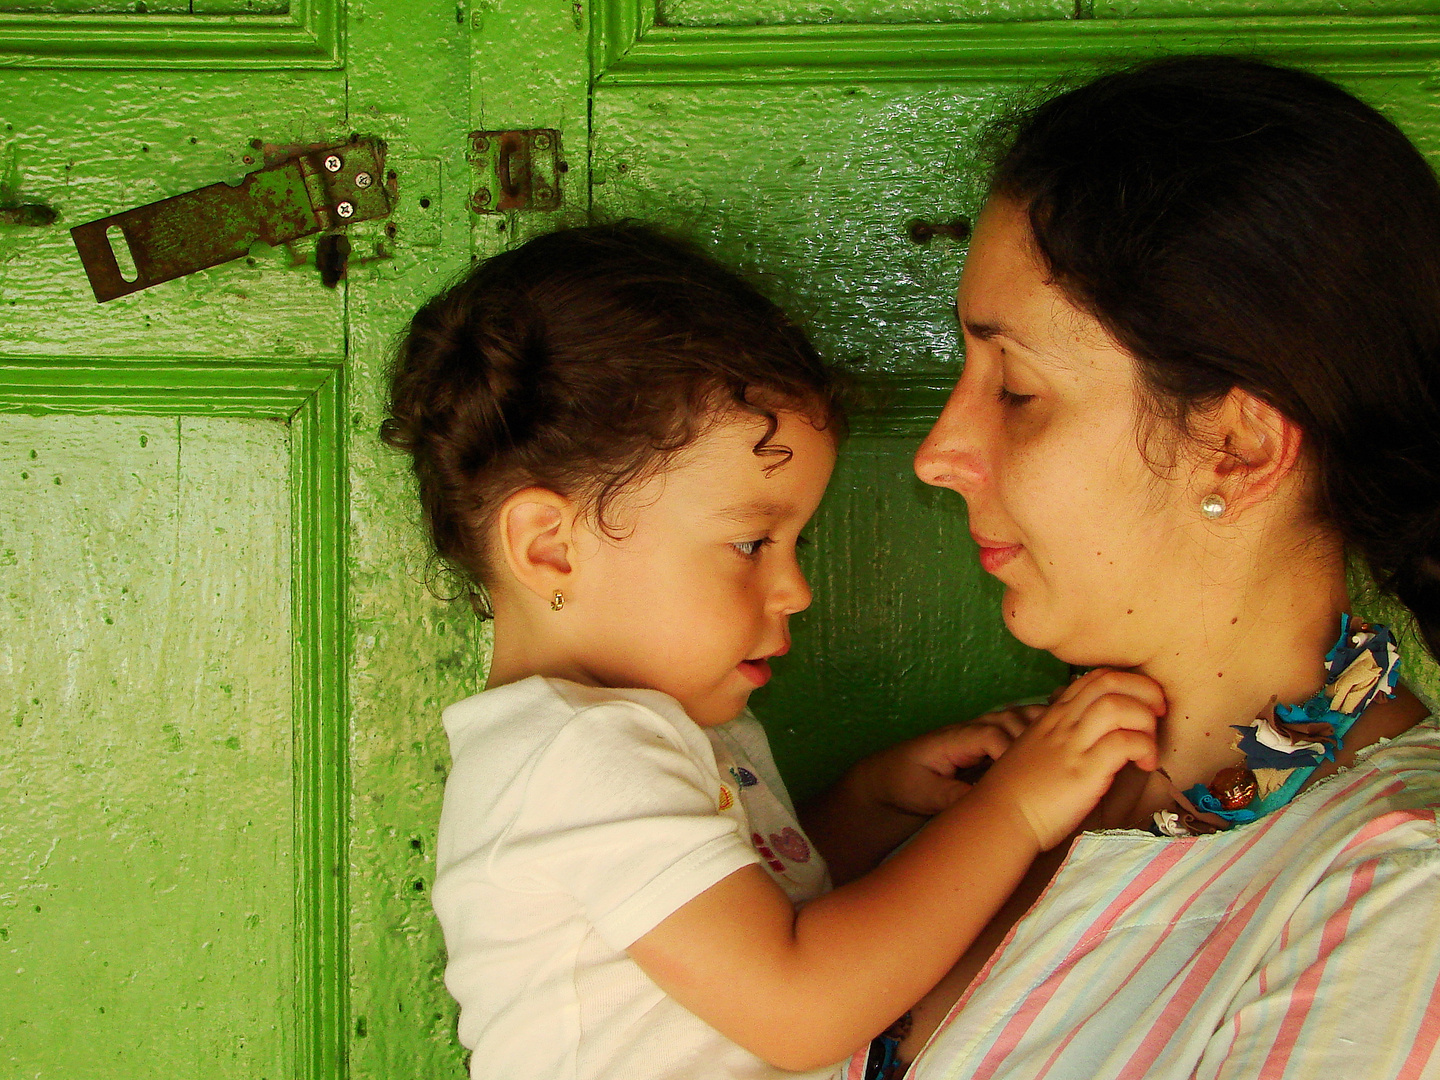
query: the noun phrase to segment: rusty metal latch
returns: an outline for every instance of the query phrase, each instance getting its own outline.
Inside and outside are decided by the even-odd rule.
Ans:
[[[568,168],[560,156],[560,132],[554,128],[504,131],[476,131],[471,133],[467,157],[475,173],[475,189],[470,201],[471,211],[481,214],[517,210],[557,210],[561,204],[560,178]]]
[[[377,140],[358,140],[338,146],[311,150],[246,175],[237,186],[222,182],[74,227],[71,234],[98,302],[104,302],[244,256],[256,240],[275,245],[353,222],[385,217],[391,213],[391,200],[383,179],[385,144]]]

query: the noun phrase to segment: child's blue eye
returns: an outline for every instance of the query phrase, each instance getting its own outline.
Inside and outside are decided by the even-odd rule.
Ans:
[[[735,548],[738,552],[747,557],[754,557],[765,546],[774,542],[770,537],[763,537],[756,540],[733,542],[731,546]]]

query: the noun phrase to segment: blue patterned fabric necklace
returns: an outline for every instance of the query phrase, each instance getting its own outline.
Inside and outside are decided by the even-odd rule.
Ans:
[[[1332,761],[1345,735],[1379,694],[1393,699],[1400,669],[1400,654],[1389,628],[1341,614],[1339,639],[1325,656],[1325,686],[1300,706],[1272,705],[1251,726],[1232,726],[1238,734],[1234,747],[1244,758],[1244,764],[1222,770],[1207,784],[1197,784],[1183,792],[1174,790],[1174,805],[1155,813],[1151,830],[1159,835],[1186,836],[1210,834],[1253,821],[1289,803],[1322,762]]]

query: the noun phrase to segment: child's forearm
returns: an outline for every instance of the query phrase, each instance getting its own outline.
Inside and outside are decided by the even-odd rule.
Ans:
[[[738,873],[687,905],[632,947],[632,954],[666,991],[729,1036],[776,1066],[795,1070],[822,1066],[845,1058],[885,1028],[937,983],[971,944],[1020,881],[1040,847],[1022,814],[978,789],[933,820],[911,845],[873,872],[792,912],[761,872]],[[729,957],[734,993],[717,1002],[708,965]],[[724,942],[725,927],[742,928],[743,941]]]

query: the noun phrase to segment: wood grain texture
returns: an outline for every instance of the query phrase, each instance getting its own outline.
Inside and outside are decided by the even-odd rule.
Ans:
[[[8,793],[0,854],[1,1071],[35,1077],[185,1075],[248,1078],[283,1075],[291,1029],[293,900],[288,428],[271,420],[11,416],[0,417],[0,589],[0,699],[12,703],[0,729],[0,788]]]
[[[358,1080],[455,1080],[464,1075],[464,1051],[455,1038],[456,1005],[443,988],[444,947],[429,897],[434,874],[434,838],[450,757],[439,714],[445,706],[480,689],[488,637],[467,606],[439,601],[425,588],[428,562],[414,486],[405,459],[378,440],[392,346],[416,308],[470,263],[469,170],[464,153],[473,124],[469,94],[472,31],[451,0],[357,0],[351,4],[349,83],[352,111],[388,142],[399,181],[399,202],[393,219],[350,227],[354,252],[347,284],[348,376],[345,422],[349,458],[348,665],[351,784],[348,878],[350,902],[348,1074]],[[501,244],[503,216],[480,225]],[[501,81],[505,52],[492,59]]]

